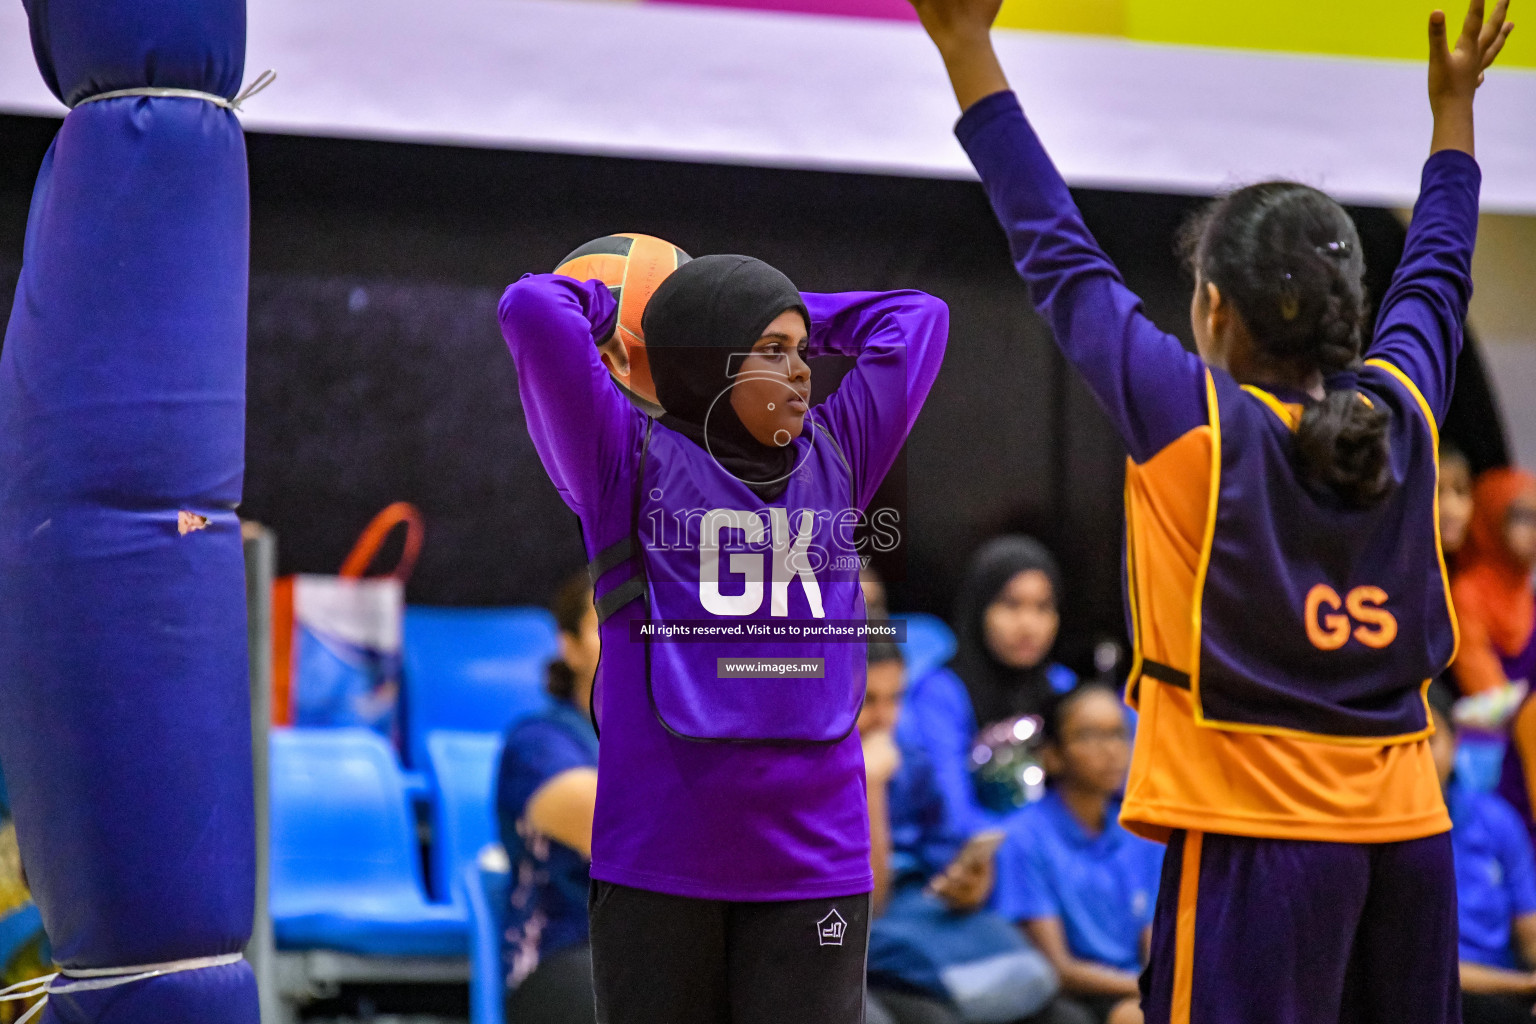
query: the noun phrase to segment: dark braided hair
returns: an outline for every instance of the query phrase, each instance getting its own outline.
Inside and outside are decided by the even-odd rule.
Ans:
[[[1214,201],[1185,225],[1180,244],[1199,287],[1210,281],[1230,301],[1257,345],[1273,360],[1302,372],[1317,370],[1327,379],[1359,369],[1368,310],[1360,241],[1353,221],[1338,203],[1317,189],[1291,182],[1267,182],[1243,188]],[[1307,406],[1296,434],[1295,461],[1303,479],[1317,491],[1333,495],[1348,508],[1368,508],[1380,502],[1393,488],[1389,458],[1387,410],[1370,405],[1347,378],[1329,389],[1323,401]]]

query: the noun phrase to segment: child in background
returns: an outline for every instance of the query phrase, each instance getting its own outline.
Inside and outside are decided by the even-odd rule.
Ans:
[[[1009,969],[988,982],[975,982],[961,997],[944,999],[917,994],[913,978],[885,973],[903,959],[902,947],[889,945],[880,915],[889,910],[902,920],[900,935],[908,935],[913,925],[926,928],[938,913],[948,925],[977,914],[991,916],[982,928],[992,925],[1009,941],[1008,926],[986,905],[994,890],[996,833],[965,840],[951,829],[933,768],[920,746],[899,746],[895,738],[906,687],[904,658],[897,644],[879,641],[869,643],[866,696],[857,724],[864,752],[868,785],[875,922],[870,954],[871,990],[868,1013],[871,1024],[959,1024],[980,1005],[990,1011],[980,1019],[995,1020],[1002,1010],[1029,1024],[1075,1024],[1074,1017],[1061,1015],[1050,1001],[1058,986],[1051,965],[1036,951],[1014,942]]]
[[[869,644],[865,701],[856,725],[863,745],[870,817],[871,863],[874,879],[872,914],[877,917],[884,911],[894,890],[922,886],[950,861],[960,844],[947,829],[943,804],[930,766],[919,750],[904,755],[894,738],[906,689],[905,670],[900,649],[893,643],[878,642]],[[888,987],[870,992],[870,1020],[898,1024],[958,1024],[959,1018],[943,1000]],[[991,893],[991,873],[973,881],[980,903]]]
[[[1466,1024],[1514,1024],[1531,1021],[1536,997],[1536,869],[1530,839],[1517,813],[1499,797],[1470,790],[1453,775],[1458,736],[1451,712],[1454,694],[1440,683],[1429,691],[1436,731],[1430,742],[1453,823],[1452,836],[1456,870],[1463,1019]]]
[[[1536,702],[1525,696],[1536,673],[1536,597],[1532,590],[1532,573],[1536,566],[1536,476],[1515,468],[1497,468],[1482,473],[1474,484],[1472,517],[1465,545],[1458,556],[1453,595],[1461,630],[1461,647],[1450,673],[1465,698],[1455,709],[1460,723],[1510,731],[1497,789],[1521,814],[1536,837],[1529,793],[1536,764]]]
[[[1460,735],[1462,781],[1473,788],[1485,791],[1494,788],[1499,779],[1506,750],[1510,717],[1517,711],[1522,695],[1517,688],[1497,687],[1464,701],[1456,709],[1457,724],[1467,730]],[[1470,462],[1462,451],[1450,443],[1442,441],[1437,499],[1442,550],[1446,564],[1454,570],[1458,555],[1465,546],[1474,513],[1473,478]],[[1440,675],[1439,684],[1456,690],[1452,670]],[[1463,626],[1463,651],[1467,650],[1467,634]]]
[[[1077,680],[1073,671],[1049,659],[1060,627],[1061,574],[1055,558],[1045,546],[1030,536],[1010,535],[991,539],[973,555],[961,588],[954,621],[958,650],[947,667],[914,681],[904,734],[923,746],[933,763],[953,827],[965,836],[999,826],[1007,809],[983,807],[971,776],[971,755],[979,731],[1003,720],[1041,713],[1056,695],[1072,688]]]
[[[1464,453],[1450,442],[1442,441],[1440,456],[1440,474],[1437,494],[1442,549],[1449,565],[1464,546],[1473,516],[1473,479],[1471,465]]]
[[[584,572],[568,580],[557,593],[553,606],[561,657],[550,665],[547,688],[554,699],[549,710],[514,724],[507,734],[498,773],[497,808],[500,836],[511,863],[512,885],[504,932],[507,975],[507,1019],[518,1024],[591,1024],[595,1020],[587,910],[593,815],[597,789],[597,739],[587,712],[601,649],[590,581]]]
[[[1130,756],[1129,731],[1121,702],[1112,689],[1097,683],[1086,683],[1057,698],[1045,715],[1043,759],[1050,785],[1045,796],[1010,818],[1007,837],[998,854],[996,909],[1022,927],[1033,944],[1050,960],[1062,981],[1062,1004],[1070,1005],[1083,1024],[1142,1024],[1137,977],[1144,962],[1158,889],[1162,847],[1129,833],[1118,821],[1118,795],[1124,784]]]

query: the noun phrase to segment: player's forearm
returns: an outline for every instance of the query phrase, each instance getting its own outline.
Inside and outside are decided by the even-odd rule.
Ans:
[[[971,28],[950,33],[931,33],[944,62],[960,108],[963,112],[983,97],[1008,89],[1009,85],[992,44],[989,30]]]
[[[1433,104],[1434,124],[1431,146],[1431,154],[1450,149],[1457,150],[1475,156],[1475,142],[1473,103],[1472,96],[1458,96]]]
[[[1133,973],[1092,962],[1072,958],[1057,966],[1063,991],[1097,995],[1130,996],[1140,994],[1137,976]]]
[[[1461,986],[1464,991],[1478,994],[1519,996],[1536,994],[1536,974],[1488,966],[1462,960],[1459,966]]]

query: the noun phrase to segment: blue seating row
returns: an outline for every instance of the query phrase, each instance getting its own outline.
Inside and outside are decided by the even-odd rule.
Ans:
[[[271,736],[272,862],[271,906],[277,943],[282,949],[329,949],[369,956],[469,956],[473,945],[499,942],[499,928],[471,921],[469,888],[479,851],[495,839],[494,779],[502,735],[511,722],[545,707],[544,668],[557,650],[553,620],[542,608],[456,609],[411,607],[405,622],[405,767],[386,739],[364,728],[276,729]],[[931,616],[909,616],[907,658],[915,675],[943,663],[953,651],[954,639],[943,622]],[[431,833],[425,867],[420,853],[416,800],[425,800]],[[497,964],[496,951],[476,949],[476,963]]]

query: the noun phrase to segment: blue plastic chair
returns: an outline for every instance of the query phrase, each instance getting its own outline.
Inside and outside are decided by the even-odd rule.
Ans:
[[[8,912],[0,921],[0,968],[6,967],[33,940],[43,935],[44,930],[39,908],[33,902],[26,902]]]
[[[502,910],[509,896],[511,882],[505,852],[496,844],[480,856],[463,866],[460,875],[468,909],[471,943],[470,1024],[505,1024],[505,970],[502,959]],[[499,857],[484,854],[499,853]]]
[[[939,617],[925,613],[906,613],[892,616],[893,619],[904,619],[907,624],[907,639],[903,647],[903,653],[906,663],[907,677],[912,680],[919,679],[948,662],[956,650],[956,639],[950,627]]]
[[[544,689],[548,663],[558,656],[557,632],[553,617],[546,609],[529,607],[491,608],[449,608],[408,606],[404,626],[404,665],[406,756],[410,767],[421,770],[428,764],[427,737],[435,730],[446,729],[502,734],[513,721],[547,707],[549,699]]]
[[[465,864],[472,864],[481,849],[497,839],[495,800],[496,773],[503,738],[496,734],[438,730],[428,735],[427,744],[433,800],[433,839],[430,863],[432,891],[462,906],[463,894],[460,882]]]
[[[467,920],[462,909],[428,902],[424,892],[415,828],[395,755],[383,738],[364,728],[274,729],[270,738],[272,859],[270,904],[278,947],[286,949],[331,949],[363,955],[461,957],[468,952]]]

